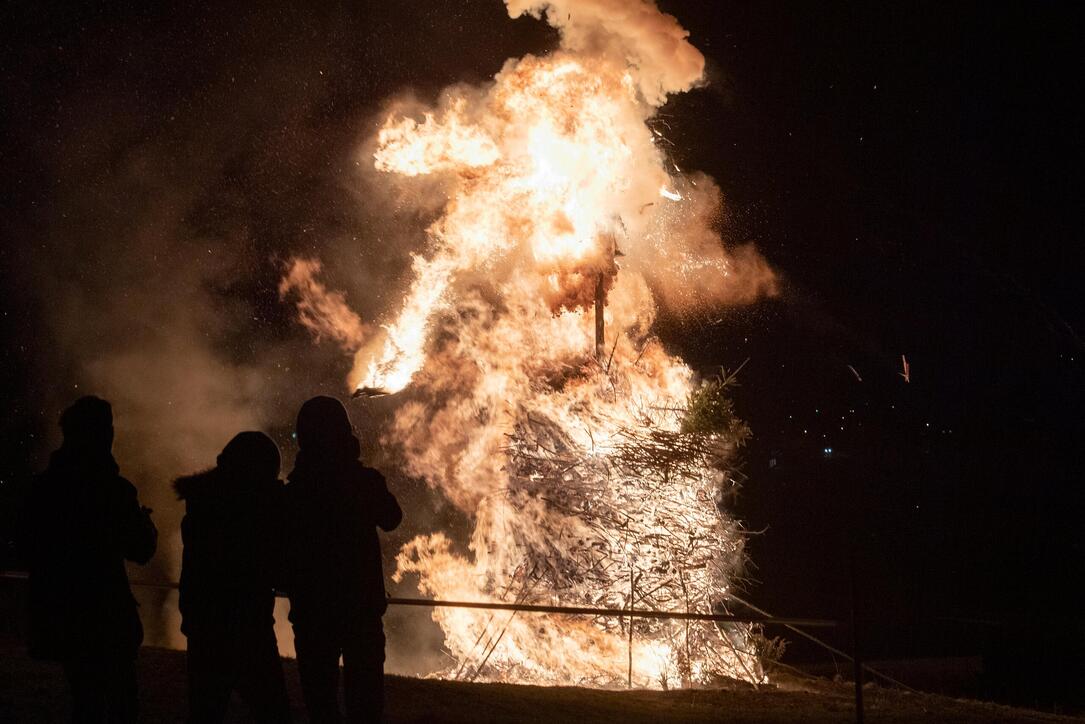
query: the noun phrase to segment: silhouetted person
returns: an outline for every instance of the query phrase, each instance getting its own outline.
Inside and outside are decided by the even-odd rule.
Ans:
[[[95,397],[83,397],[66,410],[60,418],[64,444],[52,454],[48,468],[32,482],[21,541],[30,576],[30,654],[35,658],[61,661],[71,688],[74,722],[134,722],[138,716],[136,658],[144,634],[128,581],[125,559],[144,565],[156,549],[157,534],[147,509],[140,506],[135,487],[121,476],[111,452],[114,435],[110,403]]]
[[[397,527],[403,516],[395,497],[389,492],[383,475],[359,462],[360,447],[344,406],[332,397],[315,397],[304,404],[299,413],[296,432],[300,450],[286,487],[287,507],[292,526],[289,547],[291,558],[289,593],[298,664],[305,702],[311,721],[317,724],[340,721],[337,701],[340,654],[343,658],[345,700],[349,722],[381,721],[384,700],[383,671],[385,641],[381,618],[387,607],[381,553],[376,527],[389,531]]]
[[[280,454],[274,442],[261,432],[242,432],[232,439],[218,457],[216,468],[175,481],[176,494],[187,504],[181,527],[184,547],[180,588],[181,631],[187,636],[190,722],[202,724],[224,720],[232,690],[236,689],[248,705],[257,723],[289,722],[289,706],[274,630],[274,585],[281,572],[283,483],[279,480]]]

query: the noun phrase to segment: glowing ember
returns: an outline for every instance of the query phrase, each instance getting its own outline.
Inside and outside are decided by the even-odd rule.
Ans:
[[[431,176],[434,182],[418,183],[418,204],[438,192],[448,198],[442,214],[428,229],[431,248],[413,259],[414,280],[395,319],[375,332],[343,309],[343,300],[315,281],[313,262],[295,261],[281,292],[298,296],[303,323],[357,350],[350,384],[364,393],[410,389],[386,437],[404,451],[408,473],[423,478],[473,519],[476,528],[465,551],[439,533],[417,538],[399,552],[397,578],[416,573],[421,591],[441,598],[616,607],[635,607],[708,612],[723,605],[744,558],[741,530],[716,504],[729,479],[726,465],[746,434],[717,386],[696,389],[689,369],[650,338],[658,296],[677,312],[714,304],[743,302],[774,292],[774,279],[765,262],[749,247],[728,253],[712,228],[720,194],[709,178],[672,176],[649,121],[669,94],[687,90],[702,77],[703,59],[676,21],[647,2],[596,0],[506,1],[511,15],[542,14],[563,33],[561,48],[548,56],[510,60],[485,88],[451,88],[421,121],[392,115],[376,136],[375,170],[407,178]],[[445,674],[481,679],[545,683],[612,685],[626,681],[628,621],[438,608],[434,614],[457,665]],[[755,681],[762,679],[749,627],[638,619],[633,626],[633,679],[639,686],[690,686],[723,675]],[[606,295],[604,354],[595,356],[594,301],[600,290]]]

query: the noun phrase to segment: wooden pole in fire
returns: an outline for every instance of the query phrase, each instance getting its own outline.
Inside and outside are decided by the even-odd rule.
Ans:
[[[604,274],[600,273],[597,277],[595,293],[595,353],[598,360],[602,363],[605,353],[604,328],[605,286]]]

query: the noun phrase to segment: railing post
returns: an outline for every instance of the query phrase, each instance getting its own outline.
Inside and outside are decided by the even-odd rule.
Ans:
[[[629,605],[630,613],[628,625],[628,675],[627,688],[632,689],[633,654],[632,650],[633,644],[633,612],[635,603],[634,598],[635,585],[634,578],[634,570],[631,565],[630,572],[630,586]]]
[[[863,681],[863,668],[859,642],[860,638],[858,629],[857,598],[857,589],[855,555],[853,550],[851,557],[851,622],[853,673],[855,688],[855,718],[856,724],[864,724]]]

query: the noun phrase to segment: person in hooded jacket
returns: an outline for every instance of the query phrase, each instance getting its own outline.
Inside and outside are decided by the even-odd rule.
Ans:
[[[136,722],[138,710],[136,658],[144,633],[128,580],[125,559],[145,565],[156,550],[157,532],[147,509],[140,505],[135,486],[121,476],[112,452],[114,434],[111,404],[91,395],[76,401],[59,418],[64,442],[52,455],[47,469],[32,481],[18,541],[21,555],[29,571],[29,654],[35,658],[62,662],[72,695],[72,717],[75,722]]]
[[[187,506],[182,525],[183,550],[179,605],[182,617],[182,631],[187,637],[190,722],[204,724],[224,721],[232,691],[237,690],[258,723],[290,722],[289,706],[274,629],[274,585],[282,570],[280,541],[283,535],[283,483],[279,480],[280,454],[274,442],[261,432],[242,432],[232,439],[217,458],[216,468],[176,480],[174,489]]]
[[[320,396],[305,402],[298,415],[296,433],[299,451],[285,491],[292,527],[288,546],[291,556],[289,593],[299,672],[307,711],[313,724],[339,721],[338,695],[339,657],[343,659],[344,690],[348,721],[354,722],[381,721],[385,696],[383,689],[384,639],[382,616],[387,607],[381,551],[376,528],[391,531],[400,524],[403,515],[396,499],[389,491],[382,474],[360,463],[360,445],[345,409],[337,399]]]

